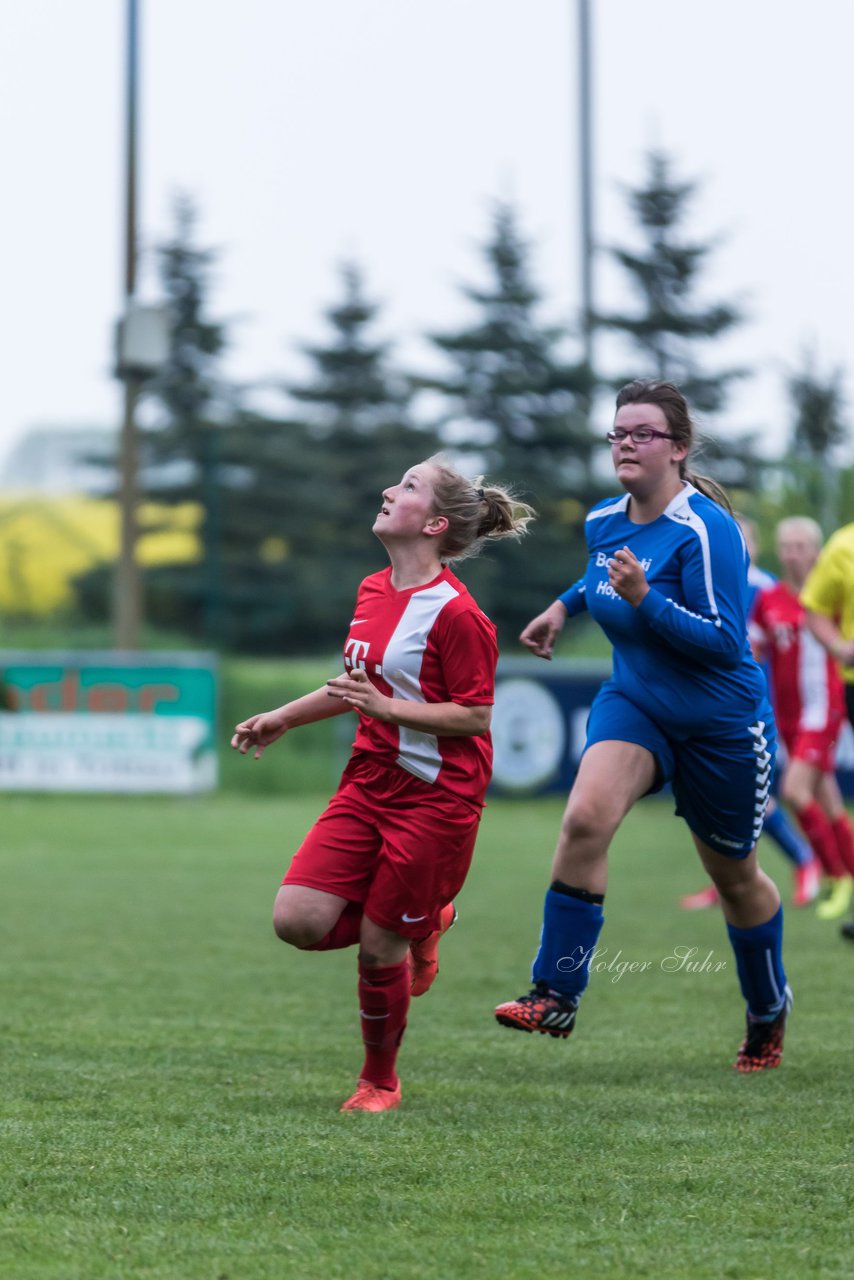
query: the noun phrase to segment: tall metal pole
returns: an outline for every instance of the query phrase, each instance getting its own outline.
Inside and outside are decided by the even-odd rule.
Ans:
[[[579,145],[580,212],[581,238],[581,311],[584,357],[589,368],[593,369],[593,326],[594,307],[593,274],[594,241],[593,222],[592,131],[592,21],[589,0],[577,0],[578,14]]]
[[[114,644],[119,649],[138,649],[142,610],[141,581],[136,554],[137,530],[137,449],[135,412],[139,391],[139,378],[131,370],[119,368],[124,384],[124,409],[119,448],[120,510],[120,549],[114,590]],[[126,320],[136,291],[137,240],[136,215],[137,189],[137,122],[138,0],[127,0],[125,244],[124,315]]]

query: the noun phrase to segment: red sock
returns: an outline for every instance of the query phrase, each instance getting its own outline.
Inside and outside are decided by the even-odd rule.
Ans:
[[[814,799],[805,807],[797,811],[797,818],[816,856],[827,875],[835,879],[846,876],[845,866],[841,859],[834,830],[828,818]]]
[[[840,860],[844,865],[847,872],[850,876],[854,876],[854,835],[848,814],[843,814],[832,822],[832,828],[835,839]]]
[[[394,1089],[398,1082],[395,1066],[398,1051],[406,1026],[406,1018],[410,1000],[411,977],[408,965],[404,962],[392,966],[368,968],[360,962],[358,988],[362,1034],[365,1050],[365,1061],[359,1077],[381,1087]]]
[[[363,903],[348,902],[345,906],[334,926],[324,938],[303,950],[322,951],[346,948],[359,942],[363,910]]]

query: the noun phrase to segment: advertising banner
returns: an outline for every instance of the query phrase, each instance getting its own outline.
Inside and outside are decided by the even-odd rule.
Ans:
[[[511,795],[533,795],[570,790],[585,743],[585,728],[590,706],[602,682],[610,676],[610,662],[560,660],[549,662],[533,658],[501,659],[498,669],[492,728],[494,747],[493,793]],[[844,725],[837,752],[837,776],[845,797],[854,797],[854,734],[849,724]],[[781,752],[778,756],[778,769],[785,761]]]
[[[0,790],[165,793],[191,793],[215,788],[217,780],[216,741],[217,669],[214,655],[193,653],[121,654],[107,652],[31,653],[0,651]]]

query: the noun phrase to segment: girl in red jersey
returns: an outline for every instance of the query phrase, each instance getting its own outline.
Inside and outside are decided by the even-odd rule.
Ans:
[[[260,758],[264,749],[291,729],[350,711],[359,717],[353,751],[335,795],[294,856],[274,903],[274,928],[279,938],[303,950],[331,950],[359,943],[358,988],[365,1057],[355,1093],[341,1106],[342,1111],[385,1111],[398,1106],[402,1095],[395,1065],[411,996],[426,992],[437,972],[437,940],[456,919],[453,899],[463,885],[470,864],[492,763],[490,724],[497,650],[494,627],[447,564],[477,553],[486,539],[521,535],[534,512],[501,488],[472,483],[436,456],[409,469],[399,484],[386,488],[373,530],[385,547],[392,566],[362,581],[344,648],[344,672],[311,694],[237,724],[231,746]]]
[[[757,657],[770,659],[777,728],[789,754],[781,785],[782,797],[790,804],[831,885],[829,896],[816,908],[820,919],[835,919],[844,914],[851,900],[854,871],[854,834],[835,775],[835,751],[845,718],[844,686],[837,664],[810,632],[806,622],[806,610],[799,597],[822,546],[822,528],[810,517],[794,516],[778,522],[775,546],[784,577],[758,592],[749,621],[750,639]]]

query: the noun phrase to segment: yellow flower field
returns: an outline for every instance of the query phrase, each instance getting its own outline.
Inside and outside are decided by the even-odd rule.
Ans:
[[[119,550],[119,510],[115,501],[81,496],[52,497],[0,494],[0,615],[46,616],[74,605],[74,579],[89,569],[114,562]],[[202,552],[198,533],[202,512],[194,503],[171,507],[146,502],[139,509],[140,534],[137,557],[143,566],[197,562]]]

